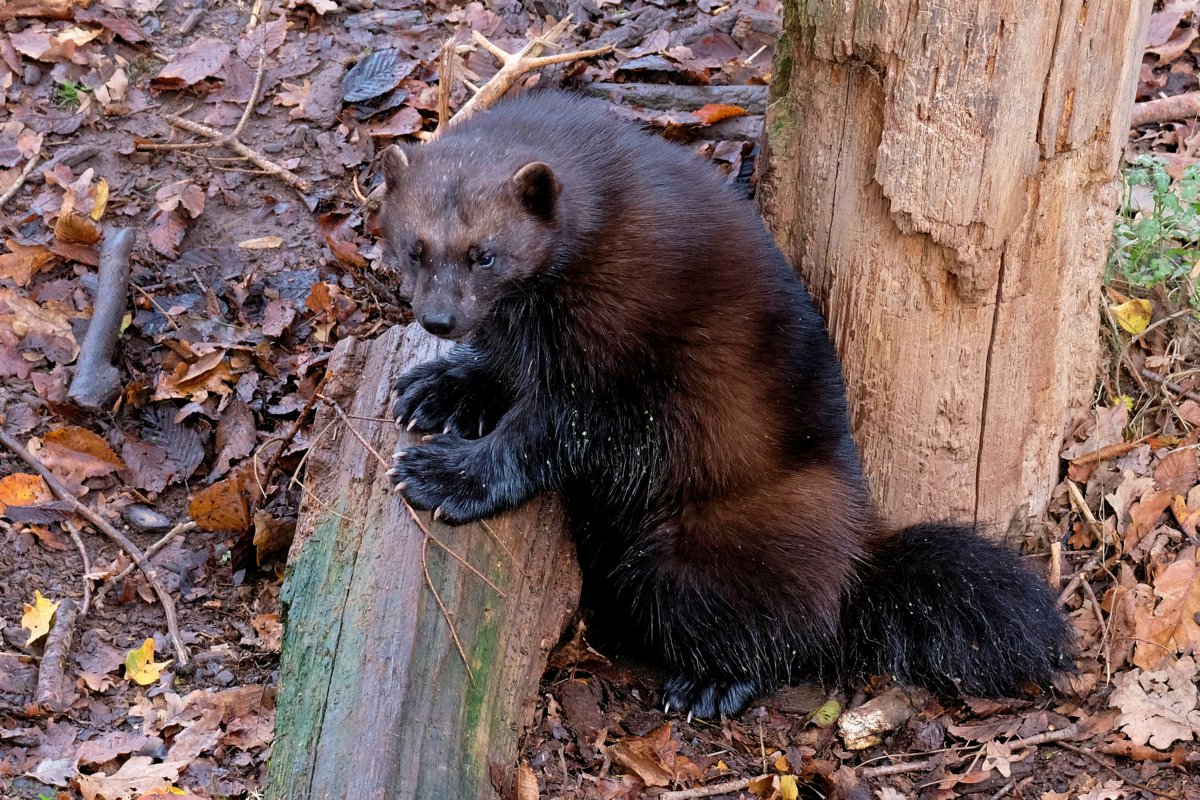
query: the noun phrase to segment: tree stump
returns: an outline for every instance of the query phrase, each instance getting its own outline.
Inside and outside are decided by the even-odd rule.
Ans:
[[[760,194],[768,222],[825,315],[844,366],[853,425],[878,510],[895,525],[945,517],[1004,524],[1043,511],[1059,475],[1058,449],[1074,407],[1089,405],[1098,353],[1097,302],[1119,191],[1118,169],[1127,133],[1150,5],[1139,0],[1088,2],[930,4],[919,0],[785,1],[785,30],[778,47],[765,126],[770,152]]]
[[[537,688],[549,652],[577,606],[581,579],[558,501],[544,498],[487,523],[451,528],[431,521],[428,512],[417,512],[428,530],[493,583],[506,597],[424,535],[401,500],[391,493],[386,468],[356,439],[333,409],[325,405],[317,416],[305,480],[306,490],[281,601],[284,623],[276,728],[267,792],[272,798],[494,798],[493,782],[504,781],[514,766],[518,736],[532,718]],[[324,395],[337,401],[366,440],[389,461],[400,436],[415,444],[420,435],[399,433],[391,421],[390,389],[400,372],[448,347],[414,325],[394,328],[375,341],[342,340],[332,352]],[[471,669],[469,673],[446,619],[448,614]],[[440,608],[428,582],[436,588],[447,613]]]

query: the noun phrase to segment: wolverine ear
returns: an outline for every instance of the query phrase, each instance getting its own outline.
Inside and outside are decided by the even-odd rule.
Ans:
[[[551,167],[544,162],[530,162],[515,173],[513,180],[518,196],[527,209],[537,217],[548,220],[553,217],[556,201],[560,192],[561,186]]]
[[[393,144],[387,147],[381,154],[381,161],[386,185],[390,190],[400,185],[403,173],[410,166],[410,161],[405,151],[398,146]]]

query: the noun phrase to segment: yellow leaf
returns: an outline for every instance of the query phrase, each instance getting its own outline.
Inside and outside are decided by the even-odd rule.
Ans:
[[[719,760],[715,768],[720,771],[725,771],[730,769],[728,765],[723,760]]]
[[[55,612],[60,603],[50,601],[40,595],[40,591],[35,591],[35,605],[25,604],[21,627],[30,630],[30,636],[26,643],[27,646],[48,632]]]
[[[90,216],[94,221],[99,221],[104,213],[109,196],[110,189],[105,179],[101,178],[98,183],[96,189],[96,196],[93,209]]]
[[[775,762],[774,766],[777,771],[786,773],[791,771],[791,767],[785,755],[781,754]]]
[[[840,705],[836,699],[831,699],[814,712],[812,720],[819,726],[823,728],[828,727],[836,722],[841,712]]]
[[[173,660],[168,660],[164,662],[153,662],[154,650],[154,642],[152,638],[147,638],[142,647],[128,652],[125,665],[126,677],[141,685],[150,685],[159,679],[162,669],[170,664]]]
[[[783,800],[797,800],[798,796],[798,787],[796,783],[795,778],[789,775],[785,775],[780,778],[779,793]]]
[[[1111,311],[1114,313],[1121,328],[1133,334],[1141,334],[1150,323],[1152,315],[1152,307],[1150,301],[1143,299],[1133,299],[1119,305],[1111,307]]]
[[[278,236],[267,236],[240,242],[238,246],[244,249],[274,249],[278,248],[282,245],[283,239]]]

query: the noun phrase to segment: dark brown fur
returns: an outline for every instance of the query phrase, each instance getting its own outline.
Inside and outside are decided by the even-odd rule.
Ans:
[[[598,103],[547,92],[504,103],[423,148],[384,153],[388,193],[381,225],[418,320],[434,333],[461,342],[448,357],[410,370],[397,385],[397,420],[446,433],[396,456],[395,479],[408,500],[458,523],[492,516],[544,491],[561,491],[574,525],[585,579],[584,603],[596,612],[596,632],[610,642],[662,658],[674,671],[667,698],[702,715],[737,711],[749,697],[805,670],[833,676],[886,670],[941,688],[960,681],[973,691],[1000,691],[1027,679],[1049,681],[1069,644],[1068,630],[1039,583],[1012,554],[959,527],[925,526],[900,532],[880,532],[873,518],[848,424],[840,371],[821,318],[750,204],[739,198],[699,158],[617,121]],[[904,635],[916,602],[926,603],[959,639],[917,643]],[[980,562],[968,576],[927,574],[927,553],[954,552]],[[984,586],[962,597],[926,598],[928,585],[958,579]],[[994,630],[986,615],[1017,619]]]

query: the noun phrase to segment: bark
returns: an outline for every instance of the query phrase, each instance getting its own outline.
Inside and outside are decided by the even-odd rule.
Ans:
[[[134,230],[130,229],[108,229],[101,251],[94,311],[78,359],[74,377],[67,397],[84,408],[95,411],[110,403],[120,390],[119,372],[112,362],[112,354],[119,335],[127,299],[131,267],[130,260],[135,242]]]
[[[580,578],[558,503],[552,499],[536,500],[515,512],[482,524],[453,528],[431,523],[428,512],[417,512],[431,532],[492,581],[504,597],[425,537],[391,487],[384,469],[326,405],[313,426],[319,438],[309,457],[305,496],[282,597],[284,629],[276,735],[267,793],[271,798],[494,798],[493,783],[513,780],[518,736],[532,718],[537,687],[548,653],[577,605]],[[365,439],[388,460],[400,436],[415,444],[419,434],[399,434],[390,420],[390,387],[402,370],[435,355],[439,344],[416,326],[398,327],[373,342],[341,341],[332,353],[324,395],[336,400]],[[423,549],[430,578],[447,610],[470,666],[471,678],[422,569]]]
[[[785,0],[785,31],[777,52],[766,127],[770,155],[761,190],[764,215],[825,314],[845,368],[852,420],[878,509],[893,524],[949,516],[1002,525],[1043,510],[1058,476],[1058,448],[1072,405],[1088,403],[1097,355],[1096,314],[1102,270],[1119,193],[1118,173],[1150,5],[1132,0],[1051,4],[986,0],[971,4],[931,5],[917,0],[802,3]]]

